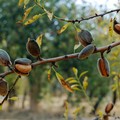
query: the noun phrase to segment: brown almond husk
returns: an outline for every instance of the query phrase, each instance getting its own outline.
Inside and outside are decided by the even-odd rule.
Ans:
[[[114,106],[113,103],[108,103],[106,106],[105,110],[106,114],[110,113]]]
[[[5,96],[7,94],[8,90],[8,85],[6,81],[2,78],[0,78],[0,94],[1,96]]]

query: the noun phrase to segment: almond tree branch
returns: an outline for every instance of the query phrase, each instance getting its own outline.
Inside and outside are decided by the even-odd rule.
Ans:
[[[70,59],[77,58],[79,53],[73,53],[75,54],[70,54],[57,57],[52,58],[44,59],[43,60],[32,63],[32,66],[33,68],[37,66],[42,64],[53,63],[64,60],[69,60]],[[112,48],[117,46],[120,45],[120,41],[116,42],[115,42],[108,45],[106,46],[96,48],[98,47],[96,47],[93,53],[94,54],[101,52],[103,53],[104,52],[109,50],[109,46],[112,50]],[[6,76],[14,73],[14,71],[8,71],[6,72],[2,73],[1,72],[0,77],[5,77]]]
[[[0,104],[1,105],[6,101],[9,95],[18,81],[21,76],[19,74],[13,84],[4,98]]]

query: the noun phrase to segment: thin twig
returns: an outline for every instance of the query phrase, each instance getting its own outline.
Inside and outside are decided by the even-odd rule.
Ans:
[[[21,76],[19,74],[13,84],[4,98],[0,104],[1,105],[6,101],[9,95],[18,81]]]
[[[79,23],[86,20],[92,19],[98,17],[102,17],[106,15],[111,13],[116,12],[118,13],[120,11],[120,7],[119,9],[115,9],[110,11],[108,11],[104,13],[99,14],[95,13],[95,15],[88,17],[74,20],[69,20],[62,18],[57,17],[59,16],[53,15],[53,17],[61,21],[69,22],[74,23]],[[42,9],[45,11],[45,8],[41,5],[38,3],[34,1],[36,5],[37,5]]]

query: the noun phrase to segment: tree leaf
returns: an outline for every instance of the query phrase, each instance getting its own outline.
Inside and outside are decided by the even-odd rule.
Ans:
[[[21,20],[16,23],[22,23],[24,20],[25,22],[25,20],[31,11],[34,7],[33,5],[32,7],[30,7],[27,9],[26,10],[24,13],[24,15],[22,19],[23,20]]]
[[[114,20],[111,18],[109,25],[109,34],[112,38],[113,34],[113,24]]]
[[[70,104],[66,101],[65,100],[64,107],[65,105],[65,110],[64,114],[65,120],[68,120],[68,104]]]
[[[51,68],[50,68],[47,73],[48,75],[48,79],[50,82],[51,72]]]
[[[86,75],[83,81],[83,88],[86,90],[88,86],[88,77]]]
[[[18,97],[14,96],[14,97],[9,98],[9,100],[13,100],[14,101],[18,100]]]
[[[75,116],[79,114],[78,113],[80,112],[80,107],[77,107],[73,112],[73,113]]]
[[[97,112],[98,117],[101,119],[103,118],[103,112],[99,110]]]
[[[78,70],[74,67],[72,69],[74,74],[75,74],[76,77],[78,73]]]
[[[81,89],[73,85],[71,86],[72,90],[81,91]]]
[[[24,0],[24,8],[26,8],[26,6],[29,2],[31,0]]]
[[[88,72],[89,71],[85,71],[81,73],[79,77],[79,79]]]
[[[53,12],[50,12],[46,10],[47,15],[50,21],[52,20],[53,16]]]
[[[60,34],[66,30],[70,24],[71,23],[68,23],[64,25],[61,29],[56,32],[59,34]]]
[[[117,85],[115,84],[114,83],[111,87],[112,91],[115,92],[113,91],[117,90]]]
[[[18,5],[19,6],[21,6],[24,2],[24,0],[19,0]]]
[[[63,87],[70,92],[74,92],[73,91],[70,86],[67,82],[65,82],[64,78],[61,76],[63,75],[61,75],[57,72],[56,71],[56,76],[58,80]]]
[[[42,40],[43,34],[42,34],[38,36],[36,40],[37,43],[40,48],[42,44]]]
[[[39,15],[35,15],[24,23],[24,25],[27,25],[32,23],[39,19],[41,17],[42,17],[43,14],[37,14]]]
[[[79,48],[81,46],[80,41],[79,43],[74,45],[74,53],[75,51],[75,50]]]
[[[2,105],[0,105],[0,112],[2,109]]]
[[[79,82],[75,79],[73,79],[69,81],[70,84],[74,83],[78,83]]]
[[[68,82],[75,79],[74,77],[70,77],[65,80],[67,82]]]

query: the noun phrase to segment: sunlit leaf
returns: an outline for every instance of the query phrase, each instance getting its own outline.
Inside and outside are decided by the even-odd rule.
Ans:
[[[35,15],[24,23],[24,25],[27,25],[32,23],[39,19],[41,17],[42,17],[43,14],[37,14],[39,15]]]
[[[51,73],[51,69],[49,69],[47,73],[48,75],[48,79],[50,82]]]
[[[73,91],[70,86],[65,80],[62,76],[63,75],[61,75],[57,72],[56,71],[56,76],[58,80],[63,87],[70,92],[74,92]]]
[[[96,112],[99,118],[102,119],[103,117],[103,112],[99,110]]]
[[[79,84],[74,84],[70,86],[72,87],[70,88],[75,88],[75,87],[79,88]]]
[[[68,104],[70,104],[66,101],[65,100],[64,107],[65,105],[65,110],[64,114],[65,120],[68,120]]]
[[[24,8],[26,8],[26,6],[29,2],[31,0],[24,0]]]
[[[42,40],[43,34],[42,34],[38,36],[36,40],[36,41],[40,48],[42,44]]]
[[[72,69],[74,74],[75,74],[76,77],[78,73],[78,72],[77,68],[73,67]]]
[[[46,12],[49,19],[51,21],[53,17],[53,12],[50,12],[45,9],[43,10]]]
[[[24,0],[19,0],[18,6],[21,6],[24,2]]]
[[[14,96],[14,97],[9,98],[9,100],[13,100],[14,101],[18,100],[18,97]]]
[[[113,24],[114,20],[111,18],[109,25],[109,34],[112,38],[113,34]]]
[[[68,82],[75,79],[74,77],[70,77],[65,80],[67,82]]]
[[[79,82],[75,79],[69,81],[70,84],[74,83],[78,83]]]
[[[24,12],[24,16],[23,16],[22,20],[21,20],[16,23],[20,23],[24,21],[25,21],[25,20],[31,11],[34,7],[33,5],[32,7],[30,7]]]
[[[2,109],[2,105],[0,105],[0,112]]]
[[[68,23],[64,25],[61,29],[56,32],[59,34],[60,34],[66,30],[70,24],[71,23]]]
[[[83,88],[86,90],[88,86],[88,77],[86,75],[83,81]]]
[[[75,50],[79,48],[81,46],[80,41],[79,43],[74,45],[74,53],[75,51]]]
[[[76,115],[80,112],[80,107],[78,107],[74,110],[76,111],[73,111],[73,114]]]
[[[79,77],[80,78],[85,75],[88,71],[85,71],[81,73]]]
[[[72,90],[79,91],[81,91],[81,89],[73,85],[71,86]]]
[[[117,89],[117,85],[115,84],[114,83],[111,87],[112,91],[118,90]]]

